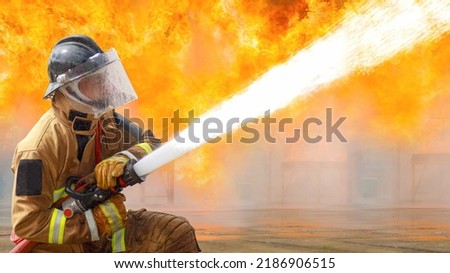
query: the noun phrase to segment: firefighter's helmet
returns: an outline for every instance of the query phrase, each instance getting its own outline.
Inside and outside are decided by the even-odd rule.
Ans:
[[[50,55],[48,66],[48,71],[50,82],[43,98],[51,98],[55,91],[60,91],[67,97],[73,101],[80,103],[91,108],[91,113],[98,115],[136,99],[137,97],[117,54],[113,48],[105,52],[89,37],[84,35],[71,35],[57,42]]]
[[[91,57],[98,53],[103,53],[103,51],[90,37],[83,35],[72,35],[62,39],[56,43],[51,52],[48,63],[48,73],[50,84],[43,98],[49,98],[58,87],[57,77],[65,73],[69,70],[87,61]]]

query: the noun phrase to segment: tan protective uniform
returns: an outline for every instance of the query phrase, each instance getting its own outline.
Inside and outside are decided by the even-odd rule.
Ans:
[[[66,219],[61,210],[52,208],[53,203],[65,195],[64,189],[67,178],[71,176],[83,177],[93,172],[95,165],[95,149],[97,121],[81,117],[71,110],[70,104],[64,96],[56,92],[52,108],[43,115],[24,139],[17,145],[12,164],[12,169],[15,174],[12,201],[12,218],[13,230],[17,236],[40,243],[33,248],[33,252],[112,252],[114,244],[121,244],[106,238],[97,238],[97,228],[91,211]],[[141,210],[135,212],[129,211],[125,232],[122,236],[121,246],[114,251],[140,252],[200,252],[196,239],[194,230],[186,219],[163,213]],[[113,113],[109,112],[101,117],[101,154],[103,159],[126,149],[139,159],[147,153],[136,145],[137,139],[114,121]],[[82,154],[78,150],[77,134],[90,136]],[[151,139],[145,137],[141,140],[150,143]]]

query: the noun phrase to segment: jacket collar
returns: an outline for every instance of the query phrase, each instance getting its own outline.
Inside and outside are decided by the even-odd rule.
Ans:
[[[54,110],[55,115],[59,121],[69,128],[76,134],[81,135],[93,135],[96,129],[98,120],[93,115],[82,112],[82,106],[78,105],[70,100],[61,93],[57,91],[54,96],[52,100],[52,106]]]

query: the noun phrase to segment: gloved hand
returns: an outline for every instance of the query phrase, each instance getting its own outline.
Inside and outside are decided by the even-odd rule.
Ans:
[[[123,174],[125,165],[130,160],[126,155],[118,154],[106,159],[105,159],[98,164],[94,169],[97,186],[103,189],[107,189],[116,186],[117,182],[117,178]]]
[[[99,236],[110,236],[115,232],[125,227],[127,218],[127,212],[124,203],[126,199],[123,194],[118,193],[113,195],[110,199],[92,209],[92,212],[97,225]]]

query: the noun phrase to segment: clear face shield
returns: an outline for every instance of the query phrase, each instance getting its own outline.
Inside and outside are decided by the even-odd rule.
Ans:
[[[81,105],[83,109],[76,109],[98,117],[106,112],[135,100],[137,96],[115,50],[113,49],[105,53],[99,53],[93,56],[87,61],[77,66],[63,74],[57,77],[57,83],[60,84],[59,89],[62,93],[72,101]]]

